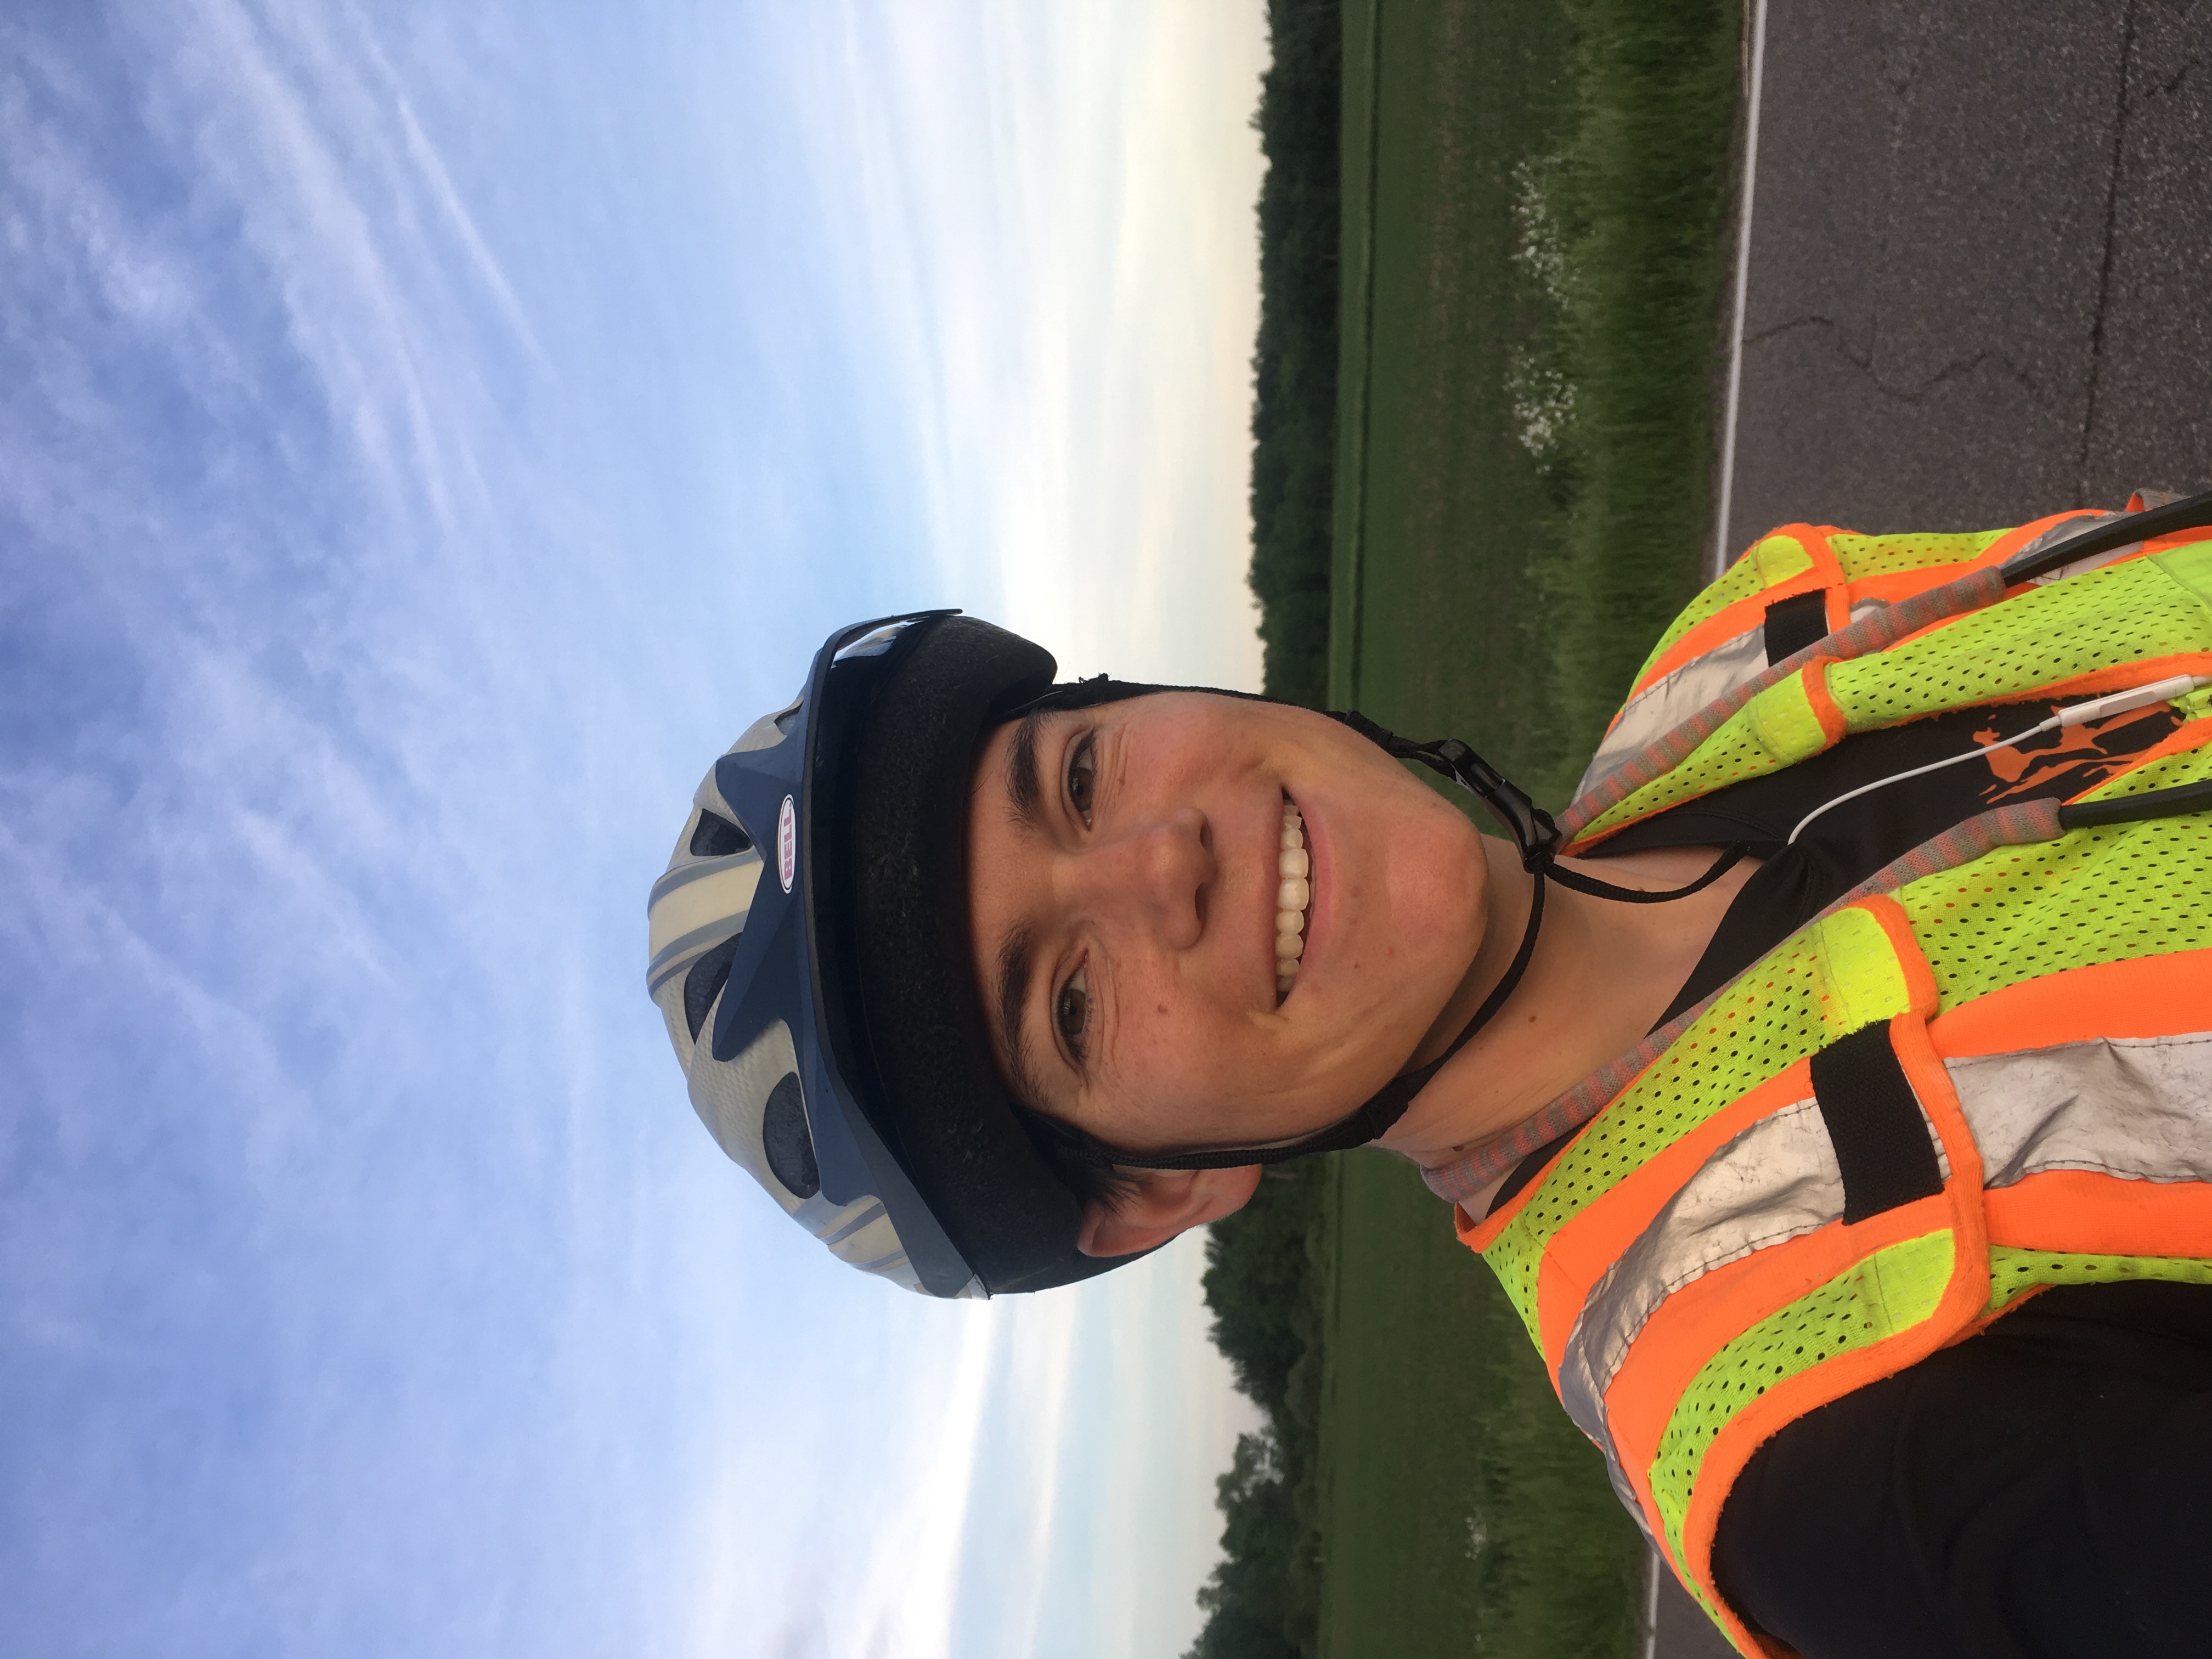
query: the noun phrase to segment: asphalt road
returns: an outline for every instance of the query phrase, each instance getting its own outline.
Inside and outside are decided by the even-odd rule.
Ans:
[[[2118,506],[2142,484],[2191,492],[2212,485],[2212,0],[1769,1],[1728,550],[1731,555],[1773,525],[1806,520],[1873,532],[1990,528],[2073,506]],[[1728,1659],[1728,1645],[1669,1576],[1659,1599],[1655,1659]]]
[[[1656,1630],[1651,1639],[1651,1659],[1738,1659],[1734,1649],[1670,1572],[1662,1576],[1656,1607]]]
[[[2191,492],[2212,483],[2212,3],[2159,0],[1770,1],[1729,551],[1776,524],[1801,519],[1871,531],[1993,527],[2075,505],[2118,507],[2142,483]]]

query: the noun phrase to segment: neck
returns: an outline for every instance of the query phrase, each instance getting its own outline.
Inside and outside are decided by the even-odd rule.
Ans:
[[[1711,886],[1686,898],[1659,904],[1633,904],[1599,898],[1548,884],[1540,934],[1524,977],[1490,1023],[1442,1068],[1382,1143],[1427,1164],[1442,1164],[1471,1146],[1510,1130],[1597,1067],[1640,1041],[1674,999],[1706,947],[1722,916],[1758,863],[1747,859]],[[1412,1059],[1419,1066],[1444,1051],[1505,972],[1522,941],[1534,886],[1511,844],[1486,836],[1480,843],[1488,870],[1491,914],[1481,945],[1464,979]],[[1599,861],[1565,860],[1618,885],[1660,891],[1695,880],[1718,854],[1718,849],[1691,848],[1632,854]]]

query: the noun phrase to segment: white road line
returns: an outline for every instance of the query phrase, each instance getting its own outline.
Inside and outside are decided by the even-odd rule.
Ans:
[[[1730,364],[1725,410],[1716,531],[1709,574],[1717,578],[1727,567],[1730,551],[1729,532],[1749,263],[1760,119],[1767,0],[1754,0],[1747,142],[1743,175]]]
[[[1663,1570],[1656,1547],[1648,1547],[1646,1566],[1646,1594],[1644,1621],[1645,1635],[1641,1659],[1656,1659],[1657,1607],[1660,1585],[1659,1573]]]

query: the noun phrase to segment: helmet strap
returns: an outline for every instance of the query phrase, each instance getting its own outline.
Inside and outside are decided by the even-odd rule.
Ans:
[[[1556,863],[1562,836],[1552,817],[1461,740],[1449,738],[1417,743],[1400,737],[1356,711],[1326,711],[1395,757],[1419,763],[1462,785],[1480,798],[1514,839],[1524,869],[1534,878],[1528,915],[1516,953],[1504,975],[1446,1049],[1426,1065],[1394,1078],[1352,1114],[1310,1135],[1285,1143],[1151,1155],[1125,1152],[1066,1124],[1040,1120],[1070,1153],[1092,1164],[1139,1170],[1194,1170],[1275,1164],[1308,1155],[1369,1145],[1393,1127],[1437,1073],[1496,1017],[1520,983],[1532,958],[1541,924],[1547,878],[1588,896],[1623,902],[1659,903],[1691,896],[1718,880],[1748,853],[1748,842],[1734,843],[1697,879],[1679,888],[1656,892],[1616,885]]]
[[[1310,1135],[1278,1145],[1151,1155],[1124,1152],[1059,1124],[1054,1130],[1079,1138],[1068,1144],[1085,1161],[1123,1168],[1169,1170],[1206,1170],[1279,1164],[1310,1154],[1358,1147],[1378,1139],[1401,1118],[1418,1093],[1454,1055],[1496,1015],[1516,988],[1532,958],[1540,925],[1544,896],[1543,878],[1540,873],[1532,890],[1529,914],[1519,946],[1504,974],[1443,1053],[1421,1068],[1395,1077],[1352,1115]]]

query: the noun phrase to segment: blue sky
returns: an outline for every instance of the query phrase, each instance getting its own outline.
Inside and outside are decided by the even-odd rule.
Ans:
[[[1059,1297],[948,1307],[853,1275],[781,1220],[697,1127],[643,987],[643,898],[710,757],[790,689],[834,623],[921,604],[961,603],[1047,641],[1068,671],[1254,684],[1244,500],[1262,21],[1257,3],[416,5],[47,3],[0,15],[0,1589],[15,1652],[106,1654],[981,1656],[1179,1653],[1214,1544],[1212,1482],[1247,1413],[1206,1344],[1190,1246]]]

